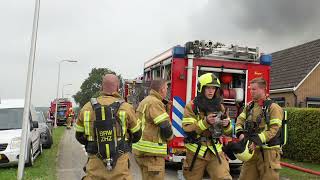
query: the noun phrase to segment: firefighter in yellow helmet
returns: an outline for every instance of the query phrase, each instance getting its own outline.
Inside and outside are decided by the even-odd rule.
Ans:
[[[142,123],[142,137],[139,142],[133,144],[133,152],[135,156],[136,161],[140,168],[143,180],[163,180],[165,175],[165,160],[164,158],[167,154],[167,142],[173,138],[173,134],[171,122],[168,114],[166,111],[166,107],[167,101],[164,100],[167,94],[167,82],[163,79],[159,79],[157,80],[152,80],[150,87],[151,89],[149,95],[141,101],[137,109],[137,115],[139,119]]]
[[[89,180],[102,179],[106,180],[121,179],[131,180],[132,176],[129,170],[129,153],[131,150],[131,143],[137,142],[141,137],[141,130],[140,125],[136,118],[134,108],[129,104],[124,102],[118,92],[119,86],[119,80],[117,76],[112,74],[106,74],[103,78],[101,95],[97,98],[93,98],[83,106],[75,126],[76,132],[76,138],[81,144],[85,145],[86,152],[88,153],[88,161],[85,168],[86,175],[82,179]]]
[[[71,106],[68,110],[67,115],[67,129],[71,129],[71,125],[74,115],[74,113],[72,108]]]
[[[253,101],[247,105],[237,119],[236,128],[236,133],[243,145],[244,150],[233,154],[239,159],[244,160],[239,179],[242,180],[254,180],[258,179],[265,180],[275,180],[279,179],[280,159],[280,147],[281,143],[280,136],[280,127],[282,126],[283,112],[282,108],[277,104],[272,102],[266,95],[267,82],[262,78],[254,78],[250,83],[250,90]]]
[[[218,141],[222,134],[231,134],[232,128],[229,117],[225,113],[225,109],[222,103],[223,98],[219,96],[220,80],[212,73],[207,73],[200,76],[198,80],[198,95],[186,105],[184,112],[184,117],[182,122],[182,126],[187,136],[185,140],[187,152],[186,153],[186,159],[183,164],[183,174],[186,179],[195,180],[201,180],[206,169],[209,174],[212,179],[232,179],[232,178],[229,172],[229,164],[222,150],[222,144]]]

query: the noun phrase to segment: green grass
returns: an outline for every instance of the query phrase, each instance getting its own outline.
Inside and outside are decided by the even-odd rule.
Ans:
[[[295,170],[290,168],[284,167],[283,166],[280,172],[280,176],[292,180],[299,180],[312,179],[316,179],[320,180],[320,176],[313,175],[308,173],[304,173],[300,171]],[[301,167],[309,169],[316,171],[320,171],[320,164],[313,163],[299,162],[294,161],[286,159],[281,159],[281,161],[295,165]]]
[[[53,142],[54,142],[50,149],[43,149],[43,153],[38,157],[36,158],[35,163],[33,167],[25,167],[24,174],[24,179],[27,180],[55,180],[57,179],[56,175],[56,171],[57,161],[56,163],[57,154],[59,147],[59,143],[65,130],[65,127],[59,127],[55,129],[54,128],[53,137]],[[0,168],[0,179],[3,180],[15,180],[17,177],[17,167],[9,167],[7,168]]]

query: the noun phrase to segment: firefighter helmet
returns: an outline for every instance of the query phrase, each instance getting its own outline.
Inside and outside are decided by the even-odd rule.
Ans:
[[[198,80],[197,88],[198,92],[201,92],[204,86],[213,86],[219,88],[221,87],[219,79],[212,73],[208,73],[201,75]]]
[[[240,153],[236,153],[234,154],[236,158],[237,157],[240,160],[244,162],[248,161],[253,157],[254,153],[254,151],[249,149],[250,144],[251,144],[249,140],[247,140],[247,142],[245,144],[244,151]]]

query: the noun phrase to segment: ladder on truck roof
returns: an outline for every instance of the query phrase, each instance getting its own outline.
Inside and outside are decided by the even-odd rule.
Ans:
[[[213,57],[226,59],[244,61],[251,61],[253,62],[258,61],[259,55],[260,57],[259,49],[258,47],[254,48],[238,46],[239,45],[234,45],[226,46],[223,44],[219,43],[215,43],[215,45],[212,41],[196,40],[192,42],[188,42],[185,44],[186,52],[186,53],[190,54],[194,54],[195,57]]]

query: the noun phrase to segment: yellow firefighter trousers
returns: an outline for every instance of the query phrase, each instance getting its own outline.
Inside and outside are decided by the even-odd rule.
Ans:
[[[165,160],[163,156],[135,156],[136,161],[140,168],[141,172],[142,180],[164,180],[165,172]]]
[[[183,164],[183,170],[184,178],[187,180],[202,180],[205,171],[206,169],[208,173],[212,180],[231,180],[232,178],[230,174],[229,165],[229,164],[224,154],[221,151],[219,154],[221,160],[221,164],[219,164],[219,162],[214,153],[212,153],[209,149],[207,152],[205,156],[205,158],[201,158],[197,157],[195,161],[193,166],[192,171],[189,171],[192,161],[194,155],[191,151],[187,150],[186,159]]]
[[[121,155],[118,159],[116,165],[114,169],[110,171],[106,169],[106,167],[103,163],[101,159],[100,159],[95,155],[89,155],[89,157],[88,161],[86,165],[86,175],[81,179],[86,180],[131,180],[133,179],[129,169],[129,154],[128,153]]]
[[[264,157],[264,161],[260,149],[256,149],[252,159],[251,159],[243,164],[240,175],[239,180],[279,180],[279,170],[281,169],[280,160],[280,150],[278,149],[273,149],[263,150]]]
[[[66,123],[67,123],[67,127],[68,129],[72,127],[71,126],[72,117],[68,117]]]

